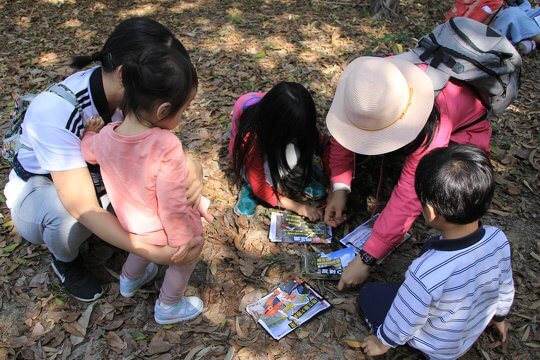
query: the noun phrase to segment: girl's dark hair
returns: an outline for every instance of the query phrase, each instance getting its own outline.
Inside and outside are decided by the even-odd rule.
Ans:
[[[401,148],[395,151],[402,154],[409,155],[415,151],[422,146],[428,147],[433,139],[435,133],[440,123],[440,111],[435,103],[426,123],[421,131],[417,137],[412,142]]]
[[[308,90],[300,84],[291,82],[280,82],[273,87],[259,102],[245,109],[239,120],[238,131],[234,140],[233,155],[233,165],[235,177],[238,185],[241,186],[243,174],[246,164],[255,155],[260,156],[267,161],[276,197],[279,190],[287,190],[298,193],[304,189],[306,183],[312,175],[313,157],[318,152],[319,134],[316,124],[317,113],[314,102]],[[300,154],[295,170],[299,175],[299,180],[292,189],[289,182],[282,175],[291,171],[286,159],[285,149],[289,143],[293,143],[298,149]]]
[[[481,218],[487,211],[491,203],[495,187],[493,169],[489,159],[484,151],[471,144],[454,144],[445,148],[436,148],[422,158],[417,167],[415,175],[415,189],[420,202],[432,206],[438,214],[443,216],[446,221],[456,224],[468,224]]]
[[[140,54],[149,47],[161,45],[167,48],[174,49],[189,59],[188,53],[180,41],[176,39],[170,30],[156,21],[146,17],[134,17],[126,20],[117,25],[106,41],[102,49],[92,55],[76,56],[72,58],[71,66],[78,69],[82,69],[93,62],[100,62],[104,71],[109,73],[124,63],[125,59],[131,56],[136,56]]]
[[[143,118],[158,105],[168,101],[171,105],[169,113],[165,115],[165,118],[178,112],[197,88],[198,82],[196,71],[188,57],[176,49],[158,46],[149,48],[137,55],[132,55],[124,60],[122,70],[122,81],[125,90],[122,105],[123,114],[133,113],[141,121],[147,120]]]

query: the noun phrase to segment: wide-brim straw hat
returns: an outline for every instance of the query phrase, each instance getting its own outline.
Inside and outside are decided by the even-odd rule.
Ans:
[[[332,104],[326,119],[328,129],[333,137],[344,147],[356,153],[368,155],[377,155],[394,151],[412,142],[418,135],[426,123],[434,105],[434,90],[431,80],[422,70],[412,63],[401,59],[370,57],[359,57],[350,63],[345,69],[340,78]]]

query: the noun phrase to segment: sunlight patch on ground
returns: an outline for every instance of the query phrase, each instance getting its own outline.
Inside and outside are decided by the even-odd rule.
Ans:
[[[72,0],[41,0],[41,2],[48,4],[57,5],[55,6],[60,6],[64,4],[72,4],[76,1]]]
[[[157,5],[153,4],[145,4],[140,6],[129,10],[123,11],[120,12],[119,15],[122,19],[135,16],[149,16],[155,14],[161,8]]]
[[[107,6],[101,2],[95,2],[91,7],[92,10],[95,11],[99,10],[103,10],[107,8]]]
[[[175,5],[168,9],[172,13],[180,14],[186,10],[194,10],[200,7],[199,6],[199,5],[194,3],[182,2],[178,3],[180,4]]]
[[[61,25],[64,27],[79,27],[83,24],[82,23],[80,20],[76,19],[70,19],[66,21]]]
[[[97,32],[95,31],[81,28],[77,28],[76,32],[75,33],[76,38],[82,40],[86,40],[94,38],[96,35],[97,37]]]
[[[59,60],[58,54],[54,52],[50,52],[48,53],[42,53],[39,58],[38,63],[41,66],[48,66],[56,64],[58,64]]]

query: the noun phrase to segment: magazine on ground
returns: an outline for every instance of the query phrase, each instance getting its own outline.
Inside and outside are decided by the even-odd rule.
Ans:
[[[301,243],[320,243],[327,244],[331,243],[332,235],[331,227],[327,225],[322,221],[318,222],[309,222],[299,215],[288,212],[280,213],[272,212],[271,217],[271,222],[270,226],[269,237],[272,242]]]
[[[354,249],[355,253],[359,253],[362,248],[372,232],[373,227],[376,221],[380,214],[378,213],[371,218],[356,228],[341,239],[340,243],[345,246]],[[410,233],[406,233],[400,244],[397,245],[396,248],[411,237]],[[386,255],[386,256],[376,262],[381,263],[389,254]]]
[[[273,291],[254,303],[250,304],[246,306],[246,312],[253,317],[255,321],[263,327],[275,340],[279,340],[317,315],[333,306],[309,285],[300,279],[293,277],[293,279],[285,283],[279,285]]]
[[[334,280],[338,280],[346,266],[355,258],[356,253],[352,247],[345,247],[345,248],[329,253],[306,253],[302,254],[302,262],[301,266],[304,276],[311,279]]]

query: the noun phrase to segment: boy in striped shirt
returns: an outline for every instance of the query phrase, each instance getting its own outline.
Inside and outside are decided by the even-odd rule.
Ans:
[[[426,241],[419,257],[408,268],[404,282],[398,285],[368,283],[362,288],[359,298],[359,309],[368,324],[376,334],[366,337],[363,349],[369,356],[384,354],[391,347],[407,344],[421,351],[430,359],[455,359],[466,353],[489,324],[493,323],[506,341],[505,318],[509,312],[514,295],[509,243],[503,232],[495,227],[482,225],[479,220],[489,208],[494,190],[493,169],[485,153],[474,145],[462,144],[433,150],[420,161],[415,174],[415,190],[422,205],[422,213],[427,223],[443,233]]]

